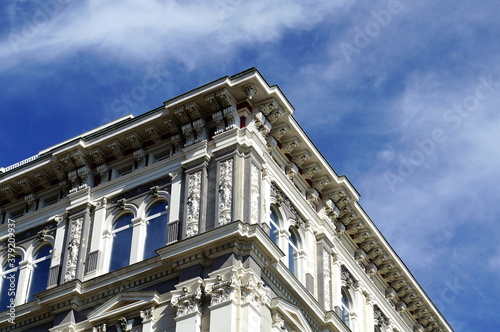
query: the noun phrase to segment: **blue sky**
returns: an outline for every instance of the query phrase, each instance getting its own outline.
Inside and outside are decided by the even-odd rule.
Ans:
[[[256,66],[270,84],[278,84],[295,108],[295,117],[336,171],[347,176],[362,195],[361,204],[456,331],[497,331],[500,324],[496,300],[500,297],[500,190],[500,42],[500,0],[469,1],[389,0],[363,2],[354,0],[298,1],[219,0],[213,1],[135,1],[5,0],[0,2],[0,166],[5,167],[31,156],[50,146],[129,113],[137,115],[159,106],[166,100],[225,75],[231,75]],[[145,89],[143,81],[149,77],[155,77]]]

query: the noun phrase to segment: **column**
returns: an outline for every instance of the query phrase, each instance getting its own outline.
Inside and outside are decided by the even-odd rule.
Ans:
[[[237,269],[231,266],[209,274],[211,278],[206,281],[206,292],[209,297],[210,295],[210,331],[227,332],[237,332],[238,309],[239,297],[239,283]]]
[[[216,208],[216,223],[217,227],[225,225],[233,221],[233,199],[234,159],[232,158],[217,162],[217,181],[218,185],[217,189]]]
[[[94,214],[94,219],[93,226],[90,232],[90,242],[89,253],[86,261],[85,270],[86,275],[95,275],[100,272],[103,272],[103,257],[102,253],[105,251],[104,244],[105,246],[103,235],[105,228],[107,201],[106,197],[102,197],[96,204],[96,208]]]
[[[261,317],[260,310],[260,306],[264,303],[265,291],[263,287],[263,283],[257,275],[251,269],[236,268],[231,266],[220,270],[210,273],[211,278],[206,281],[206,292],[210,299],[210,331],[225,332],[260,332]]]
[[[142,327],[142,332],[153,332],[154,330],[154,311],[155,311],[154,307],[150,307],[152,308],[142,311],[140,311],[140,316],[142,320],[143,328]]]
[[[187,331],[192,332],[201,332],[202,306],[202,290],[203,280],[200,278],[197,278],[182,282],[175,286],[176,290],[172,291],[172,298],[171,302],[173,307],[177,309],[175,320],[176,322],[176,332],[183,332]]]
[[[62,259],[61,253],[63,253],[64,245],[64,240],[66,228],[66,217],[58,215],[54,218],[57,223],[54,244],[53,243],[52,257],[50,271],[48,283],[48,288],[51,288],[57,286],[60,267]]]
[[[133,227],[131,248],[130,263],[131,264],[135,263],[143,259],[145,242],[146,234],[146,226],[145,222],[142,217],[138,217],[131,220]]]
[[[241,288],[240,287],[241,295],[241,313],[239,331],[248,332],[261,332],[261,319],[262,317],[260,309],[265,304],[266,290],[263,285],[262,280],[258,277],[256,273],[251,270],[247,270],[240,278]]]
[[[182,190],[182,178],[181,174],[183,169],[179,169],[177,174],[172,174],[171,192],[169,206],[170,211],[169,214],[168,230],[167,235],[168,236],[167,243],[170,243],[178,241],[179,234],[180,214],[181,200]]]

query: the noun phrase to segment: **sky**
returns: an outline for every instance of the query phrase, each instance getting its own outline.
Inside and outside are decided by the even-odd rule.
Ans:
[[[338,174],[345,174],[361,194],[360,203],[445,317],[455,331],[499,331],[498,301],[500,294],[500,117],[500,35],[500,0],[460,1],[402,0],[248,1],[239,0],[189,1],[1,0],[0,5],[0,167],[6,167],[36,154],[41,150],[127,114],[138,115],[161,105],[164,101],[226,75],[232,75],[255,66],[270,84],[277,84],[296,109],[294,116]],[[158,84],[142,86],[147,75],[154,75]]]

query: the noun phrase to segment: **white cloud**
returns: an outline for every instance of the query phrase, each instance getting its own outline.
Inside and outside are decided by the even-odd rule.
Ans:
[[[204,58],[230,53],[239,46],[256,47],[261,43],[275,40],[280,37],[285,29],[310,29],[342,2],[319,1],[313,6],[304,1],[287,2],[245,1],[190,2],[156,1],[142,2],[131,0],[123,2],[118,6],[113,2],[92,1],[78,5],[72,4],[53,13],[46,22],[37,25],[34,18],[11,29],[13,33],[0,42],[0,56],[4,61],[3,68],[9,67],[27,58],[42,61],[50,61],[60,56],[86,50],[137,60],[149,60],[158,57],[174,59],[191,67],[202,62]],[[34,26],[34,33],[29,35],[24,32],[27,26]]]

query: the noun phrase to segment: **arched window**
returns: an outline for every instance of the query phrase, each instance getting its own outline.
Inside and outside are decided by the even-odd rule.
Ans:
[[[1,278],[0,283],[0,311],[7,310],[10,303],[14,301],[16,293],[19,276],[19,264],[22,258],[18,255],[14,256],[15,257],[10,256],[5,262],[2,268]]]
[[[51,258],[52,246],[50,245],[45,245],[38,250],[32,261],[33,269],[29,288],[28,301],[35,300],[34,295],[43,291],[46,290],[49,276]]]
[[[294,230],[290,228],[289,230],[290,234],[289,238],[288,239],[288,267],[291,272],[295,275],[298,275],[298,238]]]
[[[270,221],[270,236],[273,242],[278,245],[278,240],[280,225],[278,214],[272,207],[271,209],[270,218],[269,223]]]
[[[146,236],[144,252],[144,259],[150,258],[156,255],[155,250],[165,246],[167,239],[167,227],[168,221],[167,206],[167,202],[163,201],[162,202],[158,202],[151,206],[147,213],[146,222]]]
[[[130,261],[130,254],[132,242],[132,222],[133,214],[126,214],[121,216],[114,222],[112,232],[112,246],[110,256],[110,260],[109,271],[113,271],[129,265]]]
[[[351,327],[350,320],[351,310],[352,306],[352,302],[350,297],[346,289],[342,287],[341,296],[342,296],[341,300],[342,312],[342,316],[341,318],[344,323],[349,327]]]

